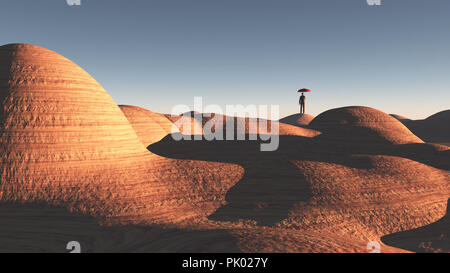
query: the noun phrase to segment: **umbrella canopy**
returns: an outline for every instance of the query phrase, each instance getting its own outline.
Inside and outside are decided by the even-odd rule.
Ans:
[[[304,89],[299,89],[298,92],[311,92],[311,90],[310,89],[302,88]]]

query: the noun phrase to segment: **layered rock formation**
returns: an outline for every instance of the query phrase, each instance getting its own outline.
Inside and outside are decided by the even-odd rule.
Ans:
[[[183,134],[188,135],[202,135],[203,133],[202,123],[193,117],[180,115],[181,116],[176,116],[168,114],[164,115],[170,120],[172,121],[174,125],[178,127],[179,131]]]
[[[199,113],[191,112],[179,117],[170,117],[179,128],[183,134],[194,134],[191,132],[198,132],[195,134],[202,134],[219,133],[225,138],[228,129],[232,127],[234,137],[238,134],[245,135],[271,134],[282,135],[292,135],[310,137],[318,136],[320,132],[311,129],[303,128],[289,124],[280,122],[256,118],[226,116],[226,115],[214,113]],[[192,130],[186,130],[186,128],[190,129]]]
[[[212,220],[232,223],[229,231],[239,239],[239,247],[246,251],[316,252],[325,251],[329,252],[366,251],[367,242],[380,240],[382,236],[430,224],[444,215],[446,202],[450,193],[450,166],[447,154],[450,149],[444,146],[425,144],[394,118],[380,111],[366,107],[347,107],[327,111],[312,121],[310,128],[321,129],[322,134],[311,138],[296,136],[280,136],[280,149],[271,153],[258,153],[256,147],[250,143],[230,142],[192,142],[176,143],[167,139],[148,148],[165,156],[237,163],[246,169],[243,179],[227,192],[227,204],[210,216]],[[382,252],[402,251],[382,244]],[[240,228],[238,233],[234,228]]]
[[[120,222],[124,223],[135,222],[162,223],[178,222],[191,218],[202,217],[219,206],[227,189],[239,180],[242,173],[240,167],[224,164],[171,160],[154,155],[146,150],[125,116],[105,90],[87,73],[73,62],[54,52],[40,47],[24,44],[11,44],[0,47],[0,110],[1,126],[0,145],[1,153],[0,202],[31,203],[45,203],[92,215],[107,223]]]
[[[137,135],[145,147],[160,140],[169,134],[174,133],[179,133],[178,128],[166,117],[162,114],[155,113],[149,110],[139,107],[135,106],[123,105],[119,105],[120,108],[132,126]]]
[[[377,241],[389,234],[419,229],[424,226],[447,227],[446,203],[450,194],[449,147],[424,143],[396,119],[378,110],[366,107],[348,107],[335,109],[322,113],[305,128],[279,123],[280,144],[278,151],[261,153],[257,141],[176,141],[167,135],[170,124],[160,115],[135,107],[118,107],[104,89],[80,67],[55,52],[31,45],[13,44],[0,47],[0,147],[1,151],[0,184],[0,219],[5,219],[0,226],[0,251],[19,250],[41,250],[46,243],[52,250],[77,235],[89,251],[169,251],[326,252],[364,252],[369,241]],[[237,122],[236,118],[218,116],[220,130],[230,121]],[[382,252],[404,251],[381,243]],[[210,120],[202,118],[195,123],[201,128]],[[254,128],[246,125],[243,132],[249,134]],[[97,224],[123,224],[110,227],[102,227]],[[432,237],[442,234],[433,228]],[[244,119],[250,125],[254,120]]]

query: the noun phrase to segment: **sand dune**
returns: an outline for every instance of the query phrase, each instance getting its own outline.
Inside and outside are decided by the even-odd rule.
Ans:
[[[427,142],[442,143],[450,145],[450,110],[446,110],[435,114],[423,120],[399,120],[415,134],[425,141]]]
[[[368,241],[378,241],[385,235],[426,225],[441,218],[445,213],[445,204],[450,194],[450,163],[448,159],[448,147],[423,143],[394,118],[377,110],[366,107],[350,107],[330,111],[318,116],[319,127],[326,123],[332,130],[324,130],[324,134],[311,138],[292,136],[280,136],[280,150],[266,154],[258,152],[257,145],[253,143],[196,141],[174,142],[168,137],[148,148],[155,153],[169,157],[237,163],[246,169],[243,179],[229,190],[226,197],[227,204],[208,217],[212,220],[239,226],[245,223],[253,228],[246,228],[245,237],[239,235],[239,248],[248,251],[332,251],[363,251]],[[343,138],[337,135],[345,145],[336,145],[336,133],[354,134],[354,138]],[[383,129],[376,125],[377,120],[391,127]],[[383,245],[383,251],[399,251]],[[259,226],[266,226],[263,232]],[[328,115],[336,112],[341,115]]]
[[[380,236],[429,224],[439,219],[445,211],[445,201],[450,193],[448,171],[438,169],[398,156],[380,156],[341,154],[318,150],[319,146],[306,150],[311,143],[302,143],[303,149],[297,146],[293,151],[285,147],[277,155],[259,156],[250,145],[228,144],[218,149],[218,144],[203,143],[191,149],[197,153],[190,153],[190,157],[178,149],[182,144],[171,150],[172,144],[158,143],[156,147],[150,147],[152,151],[166,150],[165,155],[177,157],[174,151],[179,152],[181,157],[237,163],[243,166],[246,172],[242,180],[227,192],[227,205],[222,207],[208,218],[222,222],[222,226],[240,226],[247,222],[245,236],[240,235],[238,247],[243,250],[252,252],[259,251],[315,252],[319,251],[334,252],[363,252],[368,241],[380,241]],[[283,145],[301,141],[301,139],[282,139]],[[220,157],[206,152],[212,147],[221,152]],[[382,251],[393,251],[384,245]],[[259,226],[267,226],[262,231]],[[320,162],[325,160],[336,163]]]
[[[301,114],[297,113],[299,114],[294,114],[286,117],[279,120],[281,122],[279,123],[284,123],[293,125],[298,126],[307,126],[314,118],[314,116],[307,114]]]
[[[391,116],[373,108],[365,107],[358,107],[348,107],[333,109],[325,112],[316,117],[310,124],[309,127],[317,130],[323,132],[323,137],[329,140],[346,143],[360,143],[365,145],[370,144],[396,144],[423,143],[423,141],[416,136],[400,122]]]
[[[103,88],[80,67],[58,54],[36,46],[21,44],[0,46],[1,146],[0,209],[0,251],[67,252],[64,245],[70,240],[79,240],[85,252],[314,252],[365,252],[368,241],[380,241],[382,252],[428,251],[448,251],[446,206],[450,193],[450,147],[425,143],[394,117],[369,107],[347,107],[329,110],[316,117],[308,126],[302,127],[276,122],[280,129],[280,148],[273,152],[260,152],[260,141],[176,140],[167,132],[172,123],[184,118],[163,116],[138,107],[126,106],[119,108]],[[189,129],[206,127],[210,118],[202,117],[198,120],[187,118],[182,122]],[[217,115],[221,121],[214,130],[226,128],[227,122],[237,122],[238,118]],[[243,134],[253,134],[255,119],[244,119]],[[442,115],[437,115],[429,120],[442,122]]]
[[[219,132],[225,136],[229,125],[234,131],[234,135],[239,134],[249,135],[266,134],[289,135],[293,135],[309,137],[319,136],[320,132],[311,129],[301,128],[290,124],[274,121],[256,118],[226,116],[221,114],[213,113],[200,113],[190,112],[183,116],[172,118],[183,134],[187,131],[183,128],[192,128],[192,130],[188,132],[202,132],[204,135],[206,131],[214,133]]]
[[[162,114],[155,113],[149,110],[139,107],[135,106],[123,105],[119,105],[120,108],[132,126],[137,135],[145,147],[153,143],[157,142],[169,134],[174,133],[180,133],[177,127],[173,125],[172,121],[170,120]]]
[[[202,123],[193,117],[179,115],[181,116],[174,116],[169,114],[165,114],[166,117],[173,122],[174,125],[177,126],[180,132],[186,135],[201,135],[203,134],[203,130]]]
[[[395,114],[390,114],[390,115],[398,120],[408,120],[410,119],[406,117],[401,115]]]
[[[0,136],[0,146],[2,150],[1,171],[0,202],[31,203],[43,203],[65,207],[70,210],[92,215],[106,223],[120,222],[125,223],[143,222],[152,223],[170,223],[182,221],[186,219],[202,217],[209,212],[213,212],[221,203],[226,190],[240,179],[243,170],[238,166],[223,164],[174,160],[163,158],[150,153],[139,140],[134,130],[120,109],[104,89],[81,68],[67,59],[49,50],[27,44],[13,44],[0,47],[0,84],[2,132]]]
[[[98,253],[129,252],[133,253],[150,252],[164,253],[173,252],[238,252],[239,250],[236,246],[236,239],[225,230],[199,230],[143,225],[115,225],[111,226],[99,225],[98,220],[92,216],[69,212],[65,209],[47,206],[40,204],[1,204],[0,209],[0,253],[8,252],[47,253],[68,253],[66,246],[68,242],[75,240],[81,244],[81,253]]]
[[[434,223],[414,229],[392,234],[382,237],[382,239],[385,243],[415,252],[442,253],[450,253],[450,198],[447,205],[447,212],[445,216]]]

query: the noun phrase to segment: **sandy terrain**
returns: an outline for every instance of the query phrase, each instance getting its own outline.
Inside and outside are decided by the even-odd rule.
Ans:
[[[75,240],[81,243],[84,252],[367,252],[367,242],[380,241],[382,252],[450,252],[448,202],[450,195],[450,147],[424,142],[425,138],[414,134],[398,119],[373,108],[357,106],[329,110],[304,124],[294,115],[294,124],[273,121],[280,129],[280,147],[275,152],[260,152],[260,141],[174,140],[171,134],[174,122],[181,133],[188,133],[194,127],[201,130],[211,118],[187,118],[162,115],[134,106],[118,106],[101,86],[80,67],[57,53],[32,45],[14,44],[0,47],[0,86],[2,131],[0,145],[2,149],[0,187],[0,252],[66,252],[66,243]],[[228,122],[239,122],[235,117],[216,116],[221,122],[213,130],[223,130]],[[243,134],[253,134],[252,123],[259,123],[257,119],[246,119]],[[441,121],[442,115],[429,119],[430,123]]]
[[[170,118],[183,134],[202,134],[204,135],[210,133],[212,134],[218,132],[225,137],[227,133],[227,128],[233,128],[233,135],[241,134],[248,135],[268,134],[287,135],[293,135],[309,137],[313,137],[319,135],[320,131],[300,127],[278,121],[264,120],[266,119],[236,117],[213,113],[200,113],[190,112],[178,117],[174,117],[167,115],[166,116]],[[192,128],[191,131],[185,129],[187,128]]]
[[[149,110],[139,107],[135,106],[123,105],[119,105],[120,108],[132,126],[137,135],[139,139],[144,145],[146,147],[151,144],[159,141],[163,138],[169,134],[174,133],[179,133],[178,127],[174,126],[171,120],[162,114],[155,113]]]
[[[280,120],[281,123],[291,124],[292,125],[299,126],[303,127],[309,125],[309,124],[314,118],[314,116],[307,114],[295,114],[288,116],[281,119]]]
[[[450,110],[446,110],[435,114],[423,120],[400,119],[401,122],[407,127],[415,134],[422,139],[427,142],[438,143],[445,144],[450,146]]]
[[[31,45],[7,45],[0,48],[0,85],[2,128],[0,143],[2,150],[2,171],[0,191],[0,201],[20,203],[42,203],[64,207],[72,211],[92,215],[104,222],[138,223],[142,222],[159,223],[173,223],[215,211],[223,202],[221,198],[228,188],[238,182],[244,171],[238,165],[174,160],[160,157],[149,152],[141,142],[126,117],[105,90],[81,68],[67,59],[51,51]],[[217,197],[215,191],[221,192]]]

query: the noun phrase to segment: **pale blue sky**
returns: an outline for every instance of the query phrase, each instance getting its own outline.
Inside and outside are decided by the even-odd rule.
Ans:
[[[298,112],[296,88],[307,87],[314,91],[308,95],[307,112],[316,115],[330,108],[352,105],[364,105],[413,118],[423,118],[450,107],[450,0],[383,0],[380,7],[367,6],[366,0],[172,0],[82,0],[82,6],[68,6],[65,0],[3,0],[0,4],[0,44],[20,42],[36,44],[53,50],[71,59],[90,73],[108,91],[118,104],[129,104],[141,106],[157,112],[169,112],[175,104],[193,104],[194,96],[203,96],[205,104],[280,104],[282,116]]]

